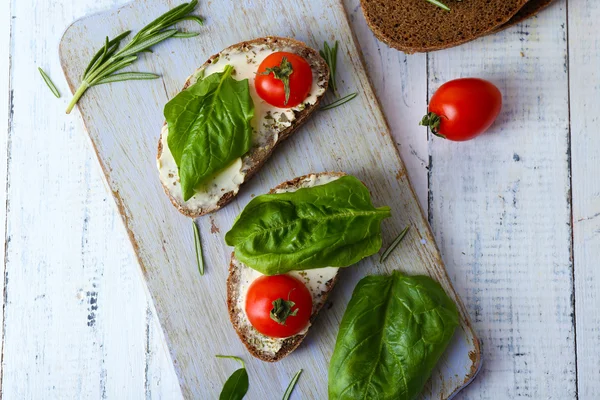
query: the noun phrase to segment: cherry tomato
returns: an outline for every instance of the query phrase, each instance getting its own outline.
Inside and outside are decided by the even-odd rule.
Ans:
[[[490,82],[476,78],[464,78],[450,81],[442,85],[431,98],[428,110],[430,112],[421,120],[421,125],[429,126],[432,132],[437,135],[453,141],[464,141],[474,138],[487,130],[493,123],[499,114],[502,106],[502,96],[498,88]]]
[[[258,95],[268,103],[276,107],[283,108],[289,108],[297,106],[305,100],[312,86],[312,71],[310,66],[304,58],[296,54],[287,52],[276,52],[266,57],[259,66],[255,79],[255,87]]]
[[[289,275],[262,276],[253,281],[248,290],[246,299],[245,310],[251,324],[261,333],[269,337],[282,338],[292,336],[300,332],[307,327],[312,311],[312,297],[306,286],[299,280]]]

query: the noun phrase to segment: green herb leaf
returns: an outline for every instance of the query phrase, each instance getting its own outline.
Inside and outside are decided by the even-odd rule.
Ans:
[[[119,57],[126,57],[140,52],[152,46],[157,44],[174,35],[178,32],[176,29],[168,29],[157,34],[139,41],[138,43],[131,45],[131,41],[125,48],[119,52]]]
[[[233,359],[240,362],[243,367],[235,371],[227,380],[224,385],[219,397],[219,400],[241,400],[247,393],[249,386],[249,380],[244,361],[240,357],[217,355],[216,358],[226,358]]]
[[[124,73],[121,73],[109,75],[109,76],[101,80],[96,83],[97,85],[101,84],[131,80],[148,80],[160,78],[160,76],[152,73],[128,72]]]
[[[288,386],[285,392],[282,400],[289,400],[290,397],[303,370],[301,368],[294,376]]]
[[[338,42],[336,39],[334,46],[330,47],[328,43],[325,40],[323,49],[319,53],[325,60],[329,68],[330,73],[329,88],[332,90],[333,94],[337,96],[337,89],[336,78],[337,62]],[[332,109],[340,106],[348,102],[357,97],[358,93],[354,92],[336,100],[331,103],[320,108],[321,111]]]
[[[37,67],[43,79],[51,91],[55,96],[55,97],[60,98],[60,93],[48,75],[43,71],[41,67]]]
[[[173,25],[185,20],[193,20],[202,24],[202,20],[198,17],[189,15],[197,5],[198,0],[192,0],[191,2],[182,4],[159,17],[143,28],[119,51],[119,47],[122,40],[129,35],[130,31],[125,32],[110,40],[106,38],[103,47],[94,55],[83,74],[81,83],[68,106],[66,112],[70,113],[81,97],[90,87],[101,84],[126,80],[153,79],[149,76],[155,74],[135,73],[121,74],[116,78],[112,78],[111,74],[130,65],[137,59],[136,54],[152,51],[151,47],[171,37],[191,37],[191,33],[180,32],[176,29],[168,29]]]
[[[195,32],[177,32],[176,34],[171,37],[178,38],[188,38],[195,37],[199,35],[199,33]]]
[[[382,243],[380,222],[391,215],[389,207],[376,208],[372,205],[369,191],[356,177],[344,176],[336,180],[323,185],[300,189],[295,192],[263,195],[256,197],[247,205],[225,237],[226,243],[235,247],[235,254],[238,259],[250,267],[266,275],[280,274],[295,270],[302,270],[329,266],[344,267],[351,265],[379,251]]]
[[[449,10],[451,9],[444,4],[437,0],[425,0],[447,11],[451,11]]]
[[[333,47],[330,47],[327,41],[324,42],[323,50],[318,51],[326,62],[329,68],[330,76],[329,82],[329,86],[334,94],[337,94],[336,75],[337,61],[338,41],[336,40]]]
[[[389,276],[367,276],[358,283],[342,319],[333,355],[330,363],[328,389],[330,399],[348,400],[366,398],[412,400],[420,393],[439,359],[450,342],[456,328],[459,324],[459,316],[456,306],[438,283],[426,276],[405,276],[396,271]]]
[[[164,111],[169,131],[167,142],[178,167],[184,201],[186,201],[194,195],[195,189],[249,150],[251,146],[252,134],[251,121],[254,115],[254,105],[250,94],[248,80],[237,81],[231,77],[234,68],[228,64],[223,72],[209,75],[180,93],[166,104]]]
[[[406,226],[392,243],[384,252],[380,258],[380,263],[382,263],[388,258],[391,253],[399,244],[404,238],[408,231],[410,226]]]
[[[200,275],[204,275],[204,266],[202,250],[199,228],[198,227],[194,220],[192,218],[193,229],[194,233],[195,249],[196,256],[198,268]]]
[[[89,74],[88,73],[91,69],[96,67],[101,60],[105,53],[105,46],[97,52],[90,62],[84,73],[84,76]],[[126,31],[109,41],[109,49],[116,51],[121,41],[131,33],[131,31]]]
[[[358,93],[354,92],[339,99],[331,103],[320,108],[321,111],[323,111],[335,108],[340,106],[350,101],[356,97],[357,97]]]

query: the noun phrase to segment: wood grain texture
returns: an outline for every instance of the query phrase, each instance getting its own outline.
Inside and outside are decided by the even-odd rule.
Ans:
[[[162,357],[156,354],[162,343],[155,339],[148,345],[145,332],[157,323],[146,319],[148,304],[142,285],[134,272],[135,258],[129,246],[123,246],[128,240],[111,198],[105,190],[99,169],[77,119],[64,115],[64,109],[68,101],[68,88],[62,76],[56,52],[59,40],[68,21],[98,9],[113,6],[115,1],[103,0],[92,5],[74,1],[64,2],[59,5],[29,1],[2,2],[1,15],[12,35],[3,35],[0,51],[11,50],[10,77],[4,63],[0,65],[2,76],[8,78],[9,92],[4,92],[1,101],[10,101],[8,120],[8,135],[0,135],[2,143],[2,170],[7,173],[6,212],[5,293],[2,376],[2,397],[8,399],[64,398],[136,398],[168,371],[169,364],[155,365]],[[37,72],[38,65],[45,69],[64,95],[59,101],[54,98]],[[157,397],[177,386],[164,379],[162,388],[153,392]]]
[[[349,21],[358,41],[373,88],[380,102],[390,128],[395,143],[405,164],[407,172],[422,209],[426,211],[428,191],[427,169],[429,164],[428,155],[428,138],[426,129],[417,125],[424,114],[427,106],[427,89],[426,54],[407,55],[389,47],[379,41],[374,37],[367,24],[360,8],[360,0],[345,0],[345,7]]]
[[[7,197],[8,174],[9,144],[9,136],[12,117],[12,112],[11,107],[12,101],[10,75],[11,64],[10,59],[11,31],[11,20],[10,3],[4,2],[0,4],[0,121],[2,121],[0,128],[0,163],[0,212],[0,226],[5,245],[0,247],[0,256],[2,260],[2,264],[0,267],[0,287],[0,389],[0,398],[2,395],[2,384],[1,379],[3,366],[4,330],[5,279],[6,233]]]
[[[185,397],[192,398],[213,398],[232,369],[225,363],[211,361],[214,353],[246,354],[225,316],[225,277],[229,249],[223,244],[223,234],[252,194],[262,193],[284,180],[313,171],[344,170],[357,176],[371,187],[375,204],[390,204],[395,211],[393,218],[383,226],[385,241],[390,242],[407,223],[413,227],[400,250],[394,253],[385,267],[375,265],[372,258],[346,271],[334,293],[332,308],[319,319],[302,347],[275,367],[252,359],[248,366],[257,383],[251,385],[250,398],[268,398],[274,387],[264,382],[281,382],[282,388],[296,369],[308,368],[298,390],[307,398],[326,397],[325,373],[340,319],[355,283],[363,274],[398,268],[410,273],[426,273],[438,280],[457,301],[441,262],[427,224],[421,213],[363,68],[342,8],[336,1],[324,1],[320,7],[301,2],[291,6],[245,2],[236,7],[225,4],[202,5],[199,12],[208,19],[200,37],[158,45],[154,54],[141,60],[136,67],[148,71],[164,71],[163,79],[138,85],[109,85],[92,89],[79,105],[84,121],[137,253],[139,262],[161,320]],[[339,72],[342,91],[358,90],[362,95],[345,107],[317,115],[280,150],[232,204],[214,215],[199,219],[208,274],[201,278],[197,272],[189,220],[177,213],[163,194],[156,176],[154,154],[162,118],[162,105],[179,90],[186,76],[211,54],[230,44],[269,33],[302,39],[317,46],[325,40],[340,39],[343,68]],[[93,50],[100,32],[114,34],[128,28],[138,29],[151,18],[165,11],[168,4],[139,0],[117,11],[100,14],[78,21],[67,30],[61,45],[61,58],[72,90]],[[425,395],[447,398],[478,368],[477,345],[461,309],[463,322],[449,351],[441,362]],[[257,24],[265,12],[271,16],[269,28]]]
[[[429,88],[430,96],[443,82],[460,77],[475,76],[490,80],[499,86],[504,98],[503,110],[490,132],[470,142],[458,143],[434,139],[431,143],[429,218],[451,277],[457,284],[482,338],[485,363],[480,378],[462,394],[465,399],[530,398],[574,399],[577,393],[571,245],[571,224],[569,162],[568,82],[565,2],[558,2],[537,17],[497,34],[454,49],[429,55]]]
[[[600,270],[597,263],[600,258],[600,182],[598,175],[600,164],[600,138],[597,133],[597,129],[600,112],[600,41],[597,34],[591,37],[589,33],[597,30],[597,22],[600,17],[600,4],[595,0],[569,2],[568,23],[568,34],[570,74],[571,149],[572,171],[572,187],[573,257],[575,268],[575,310],[577,333],[577,355],[578,391],[580,399],[591,399],[600,398],[600,338]]]
[[[3,399],[66,399],[129,398],[182,398],[155,314],[143,299],[143,286],[122,283],[136,281],[137,264],[116,211],[101,185],[101,175],[76,117],[62,114],[69,97],[56,60],[56,48],[63,29],[75,18],[125,3],[121,0],[65,1],[54,5],[47,1],[0,1],[0,173],[0,184],[9,188],[8,194],[0,189],[0,204],[5,207],[7,197],[11,206],[0,218],[11,240],[6,242],[8,283],[6,311],[9,336],[1,342],[7,350],[3,364]],[[545,89],[540,95],[543,103],[529,97],[520,100],[525,110],[510,110],[510,139],[505,143],[497,126],[493,148],[486,138],[485,150],[493,155],[483,172],[477,167],[460,167],[460,157],[468,158],[478,151],[480,138],[471,146],[452,146],[453,161],[442,163],[447,154],[437,152],[430,162],[458,170],[473,193],[444,198],[453,210],[476,210],[479,221],[464,219],[451,226],[440,225],[446,214],[431,212],[431,222],[445,239],[443,249],[457,292],[463,296],[484,340],[485,370],[470,387],[455,397],[462,399],[512,399],[520,397],[543,398],[547,385],[553,388],[562,382],[572,389],[574,349],[564,358],[564,348],[548,337],[563,334],[566,341],[574,338],[565,325],[564,309],[555,307],[554,295],[564,300],[565,292],[541,291],[553,277],[556,253],[563,257],[569,243],[553,240],[557,252],[546,249],[552,261],[540,262],[542,241],[533,236],[525,238],[514,223],[491,238],[490,229],[497,229],[498,211],[490,212],[484,192],[491,187],[489,174],[503,169],[515,154],[546,183],[555,179],[557,170],[565,168],[552,135],[531,145],[528,132],[545,132],[530,123],[545,112],[547,102],[551,100],[550,113],[570,106],[563,96],[552,97]],[[566,33],[554,8],[568,5],[560,0],[547,11],[501,35],[479,40],[452,57],[452,64],[441,64],[445,77],[455,77],[458,56],[471,65],[466,72],[479,73],[473,64],[481,63],[499,83],[504,67],[517,77],[516,66],[549,80],[546,70],[562,64],[555,55],[547,59],[539,41],[561,41],[560,34],[568,33],[571,107],[573,225],[577,335],[578,395],[581,400],[600,398],[598,314],[598,219],[597,154],[600,147],[595,132],[600,64],[596,28],[599,10],[595,0],[569,1]],[[421,55],[406,56],[379,43],[365,27],[357,0],[345,0],[350,21],[364,53],[371,78],[422,205],[427,209],[427,198],[444,195],[451,185],[427,184],[430,149],[423,129],[415,126],[427,99],[427,56]],[[75,298],[80,288],[92,288],[92,278],[71,272],[94,267],[103,284],[95,288],[100,303],[93,328],[87,326],[89,300]],[[540,208],[532,199],[538,190],[530,189],[517,195],[517,209],[510,215],[517,221]],[[566,207],[544,189],[551,201],[541,200],[544,212],[526,220],[554,221],[553,207],[560,220]],[[64,94],[62,100],[55,100],[38,76],[36,66],[44,67]],[[531,315],[522,298],[513,303],[512,296],[529,289],[533,283],[541,286],[528,298],[542,316]],[[460,237],[478,228],[482,244],[493,244],[496,248],[469,249],[471,241]],[[548,154],[548,147],[563,167],[541,168],[541,153]],[[554,399],[576,399],[577,394],[571,390],[546,395]],[[82,229],[82,203],[90,214],[89,234]],[[521,95],[534,90],[529,82],[519,82]],[[492,51],[509,56],[486,61]],[[302,376],[300,383],[318,378],[315,374]],[[71,279],[78,286],[75,292],[64,282]],[[135,343],[121,358],[115,354]],[[72,302],[79,302],[82,309],[74,313]],[[10,79],[8,58],[11,51],[13,60]],[[43,238],[52,238],[44,244],[30,246]],[[31,302],[32,292],[44,295]],[[232,370],[223,365],[223,378]],[[534,55],[526,49],[536,42]],[[87,201],[89,190],[99,192]],[[36,145],[37,138],[52,138]],[[174,91],[182,83],[173,80]],[[84,264],[79,253],[88,254]],[[99,223],[105,217],[114,223]],[[507,183],[502,171],[500,184]],[[73,206],[77,215],[68,217]],[[512,56],[523,50],[523,58]],[[10,90],[18,95],[11,101]],[[123,303],[132,298],[136,305]]]

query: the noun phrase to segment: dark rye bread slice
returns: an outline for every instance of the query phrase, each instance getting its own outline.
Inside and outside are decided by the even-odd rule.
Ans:
[[[519,23],[535,15],[542,10],[551,4],[553,0],[529,0],[526,5],[505,24],[498,28],[497,31],[503,30],[514,25]]]
[[[308,332],[300,334],[284,339],[280,349],[275,352],[270,352],[261,350],[254,344],[256,340],[265,340],[266,337],[258,332],[250,325],[248,321],[240,317],[244,311],[239,306],[237,301],[241,296],[240,292],[242,268],[250,268],[246,266],[241,266],[240,262],[236,260],[234,252],[232,252],[227,281],[227,302],[229,315],[231,322],[235,329],[237,334],[248,350],[253,356],[267,362],[275,362],[280,360],[288,355],[297,348],[304,339]],[[303,181],[314,175],[318,177],[327,175],[340,177],[345,175],[345,173],[339,172],[327,172],[316,174],[309,174],[284,182],[272,189],[269,193],[274,193],[278,190],[292,188],[297,189],[301,186]],[[310,319],[311,325],[316,318],[319,311],[326,302],[330,292],[337,281],[338,276],[336,273],[335,277],[326,283],[326,290],[321,293],[320,301],[316,302],[313,298],[313,312]]]
[[[361,4],[367,23],[377,38],[392,47],[407,53],[434,51],[458,45],[469,41],[496,30],[500,26],[506,23],[526,4],[528,0],[441,0],[452,10],[446,11],[424,0],[361,0]]]
[[[316,74],[318,87],[323,89],[323,93],[317,99],[315,103],[300,110],[294,110],[295,118],[290,127],[278,132],[277,138],[271,137],[266,146],[253,147],[242,157],[244,165],[248,165],[243,181],[238,187],[249,180],[263,165],[279,144],[292,135],[309,117],[318,107],[321,100],[328,87],[329,79],[329,70],[328,66],[317,50],[310,48],[303,42],[290,38],[267,36],[235,44],[210,57],[197,71],[205,68],[215,60],[218,61],[219,54],[239,49],[246,49],[256,46],[267,45],[275,51],[279,51],[284,49],[300,55],[307,60],[313,71],[313,83]],[[174,206],[184,215],[194,218],[216,211],[226,205],[236,196],[238,192],[230,191],[222,194],[216,203],[211,206],[199,209],[190,208],[187,204],[173,195],[172,190],[181,190],[179,185],[173,188],[162,182],[164,190]],[[193,73],[186,81],[182,89],[183,91],[190,86],[195,78]],[[157,159],[161,157],[163,150],[161,140],[159,137]]]

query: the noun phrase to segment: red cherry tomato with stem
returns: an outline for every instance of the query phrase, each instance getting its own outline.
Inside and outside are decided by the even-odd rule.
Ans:
[[[312,71],[310,66],[304,58],[296,54],[287,52],[276,52],[266,57],[259,65],[255,79],[255,87],[258,95],[268,103],[276,107],[283,108],[289,108],[294,107],[302,103],[307,97],[312,85]]]
[[[253,281],[248,289],[245,306],[245,310],[249,320],[253,327],[266,336],[277,338],[283,338],[295,335],[307,327],[312,313],[312,296],[303,282],[290,275],[262,276]]]
[[[498,88],[490,82],[476,78],[464,78],[450,81],[442,85],[432,96],[428,109],[429,113],[421,120],[421,125],[429,126],[432,132],[438,136],[455,141],[464,141],[469,140],[483,133],[493,124],[500,112],[502,105],[502,96]]]

